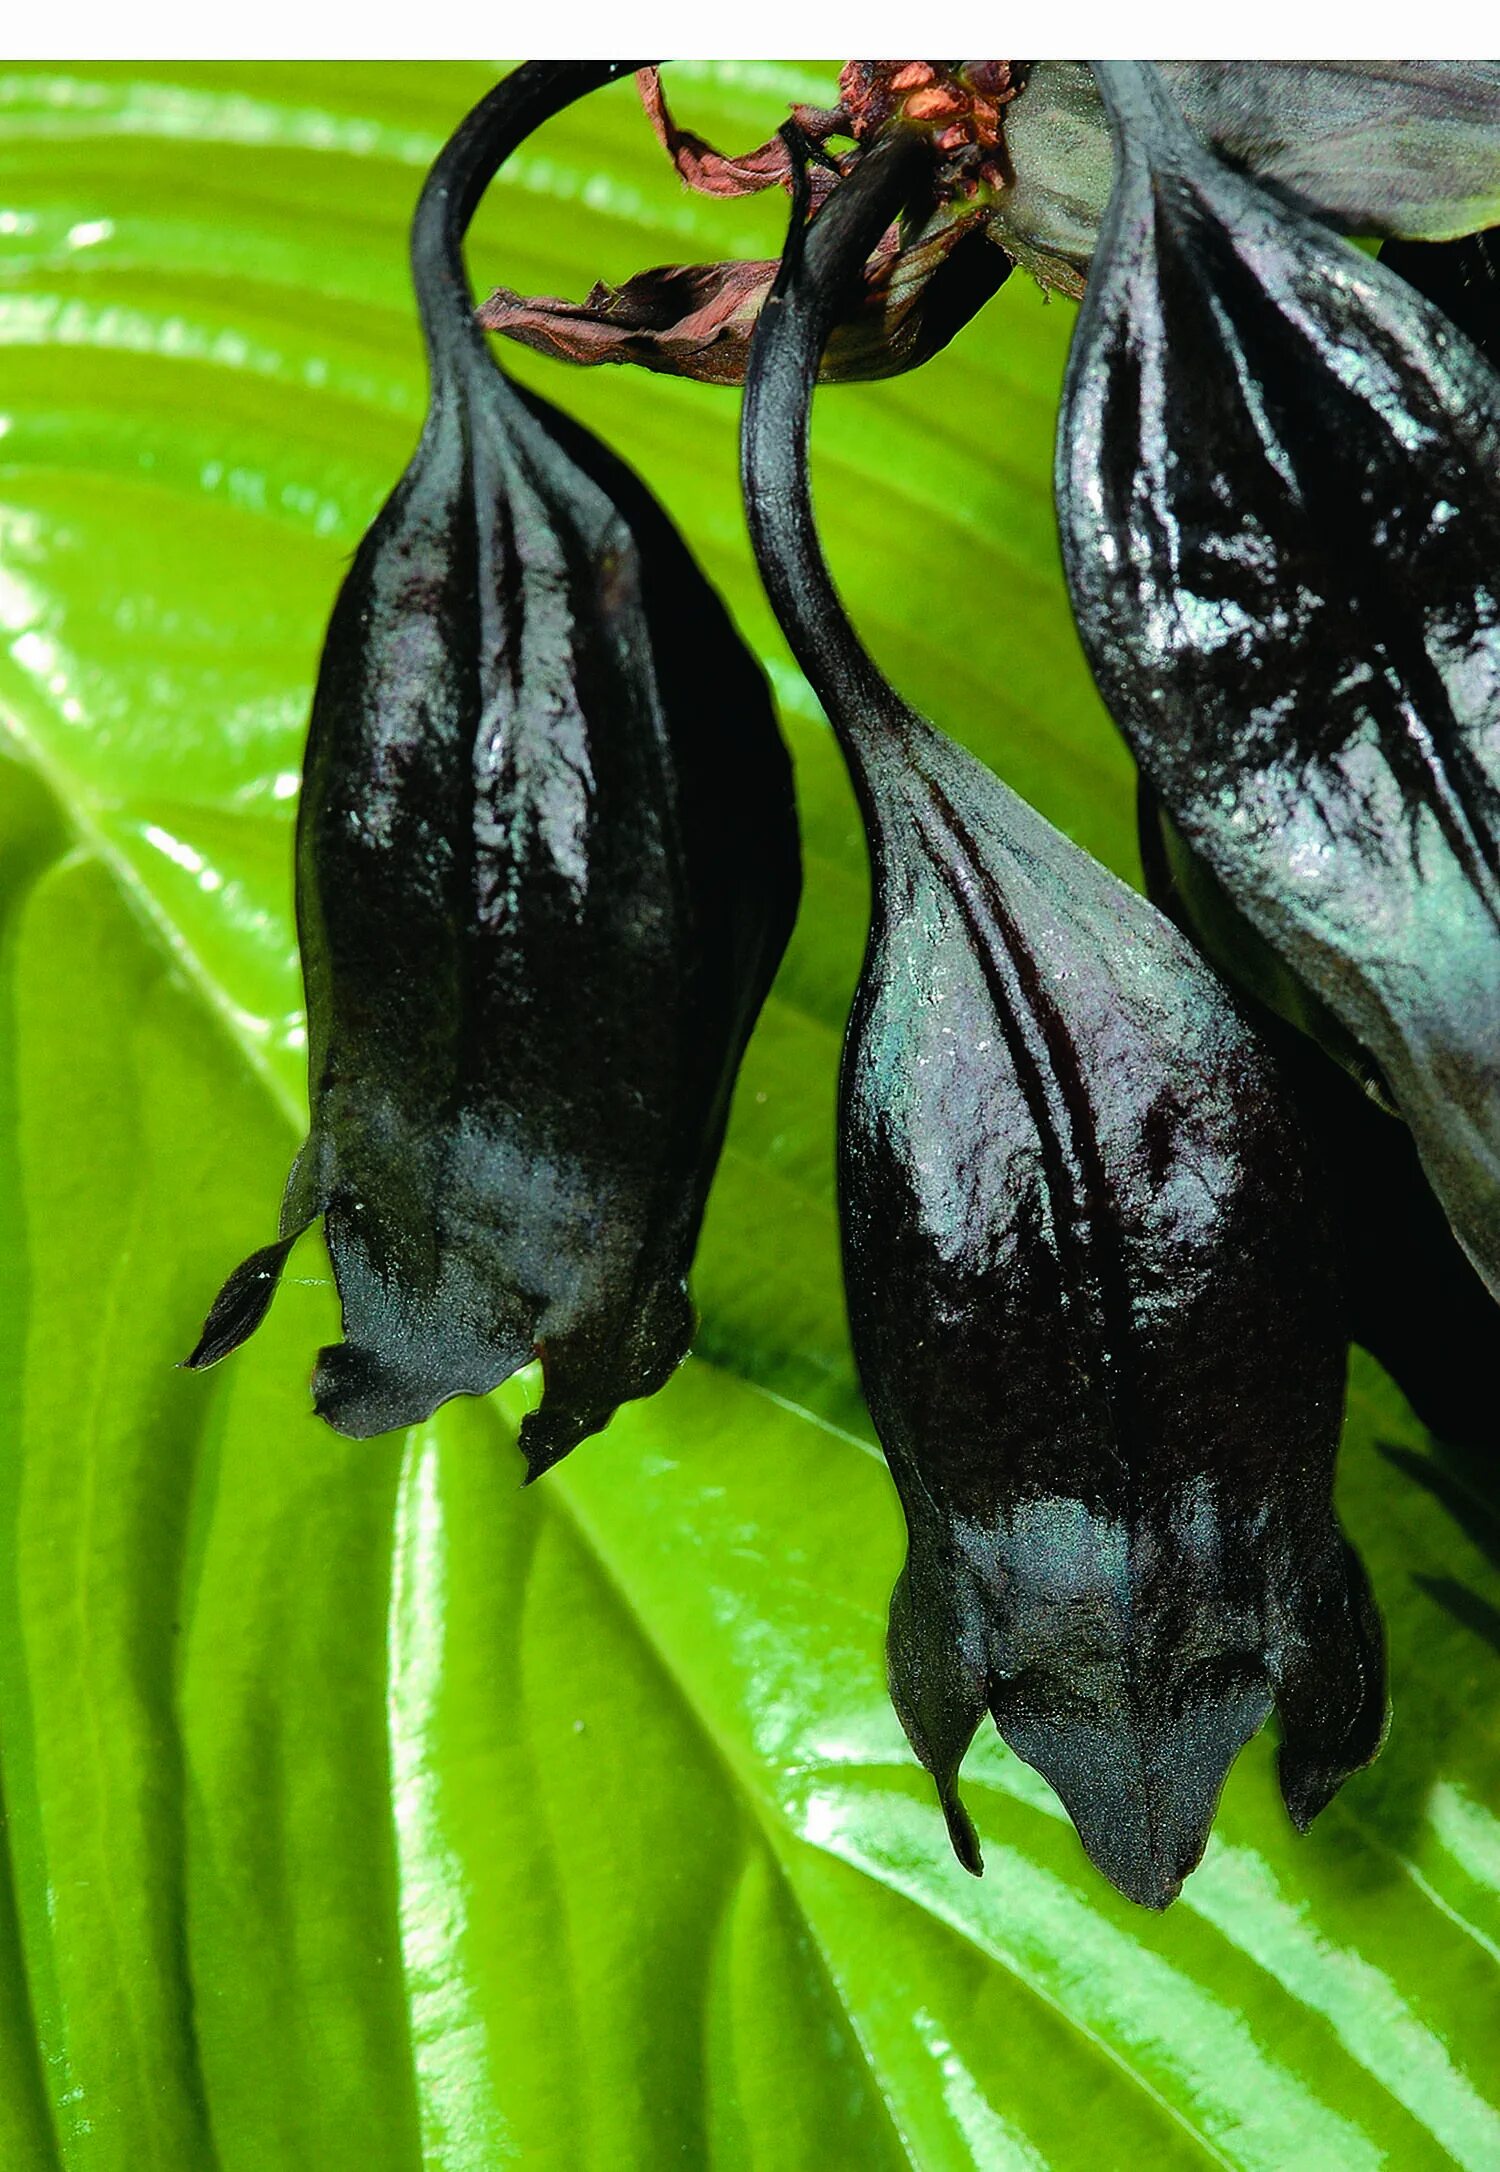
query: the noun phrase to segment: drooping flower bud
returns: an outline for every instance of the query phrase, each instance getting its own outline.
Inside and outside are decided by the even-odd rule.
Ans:
[[[342,1302],[345,1342],[322,1353],[313,1384],[319,1411],[341,1431],[362,1436],[422,1419],[449,1396],[484,1393],[539,1354],[547,1393],[521,1435],[533,1476],[606,1421],[620,1400],[656,1389],[684,1355],[691,1324],[684,1286],[740,1055],[789,933],[800,883],[790,772],[760,674],[678,536],[636,478],[593,437],[505,378],[475,324],[459,243],[484,187],[510,149],[552,113],[627,64],[530,63],[505,80],[464,122],[429,175],[414,220],[411,256],[432,381],[428,420],[411,465],[365,538],[334,607],[314,701],[298,833],[298,915],[308,999],[312,1127],[285,1194],[280,1237],[229,1278],[190,1363],[210,1364],[238,1344],[262,1318],[291,1242],[320,1213]]]
[[[1147,63],[1106,63],[1097,71],[1117,129],[1117,182],[1074,337],[1058,437],[1057,488],[1065,563],[1080,633],[1101,691],[1180,834],[1252,925],[1372,1057],[1412,1130],[1430,1180],[1479,1272],[1500,1292],[1500,375],[1412,287],[1210,155],[1191,135]]]
[[[1345,1355],[1325,1228],[1297,1124],[1271,1063],[1221,984],[1173,926],[898,699],[849,629],[817,544],[807,480],[807,424],[819,350],[871,228],[898,206],[920,152],[894,133],[792,242],[752,353],[745,408],[745,489],[758,558],[778,617],[840,737],[867,825],[873,876],[872,927],[844,1050],[839,1123],[840,1201],[849,1314],[861,1380],[906,1513],[910,1554],[893,1599],[888,1646],[893,1697],[916,1752],[935,1776],[956,1853],[977,1872],[980,1851],[956,1789],[960,1761],[986,1709],[1009,1744],[1056,1787],[1095,1863],[1131,1898],[1163,1907],[1200,1857],[1228,1765],[1275,1705],[1282,1721],[1281,1784],[1293,1819],[1304,1826],[1378,1746],[1384,1717],[1382,1640],[1367,1585],[1330,1505]]]

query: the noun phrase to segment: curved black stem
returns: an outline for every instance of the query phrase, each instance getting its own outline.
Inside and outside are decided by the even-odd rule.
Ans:
[[[528,61],[513,71],[475,106],[449,140],[428,174],[412,222],[410,252],[418,308],[434,377],[448,365],[465,339],[485,348],[484,334],[474,322],[474,305],[462,254],[462,239],[489,184],[507,157],[538,127],[580,97],[646,64],[639,61]]]
[[[1154,62],[1092,62],[1091,68],[1112,130],[1117,168],[1133,160],[1144,160],[1148,143],[1157,159],[1169,156],[1179,163],[1199,161],[1204,154]]]
[[[851,176],[834,191],[811,227],[805,227],[806,170],[799,160],[799,189],[779,274],[756,327],[747,368],[741,436],[742,479],[748,523],[763,584],[790,645],[858,775],[864,762],[853,733],[857,718],[877,712],[907,714],[856,635],[835,588],[817,536],[807,462],[812,395],[824,347],[847,296],[877,240],[907,203],[933,155],[929,139],[899,126],[882,135]]]

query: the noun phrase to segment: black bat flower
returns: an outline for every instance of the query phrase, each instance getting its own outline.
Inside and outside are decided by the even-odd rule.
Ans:
[[[1363,1575],[1330,1506],[1345,1357],[1326,1231],[1296,1120],[1269,1059],[1222,985],[1174,927],[897,698],[857,642],[831,585],[812,524],[806,453],[811,386],[843,284],[920,169],[921,149],[899,131],[883,139],[789,249],[756,337],[745,397],[745,486],[757,552],[773,604],[843,744],[868,829],[874,885],[869,943],[844,1050],[838,1166],[848,1307],[861,1379],[904,1506],[911,1546],[890,1613],[892,1695],[915,1750],[935,1776],[957,1854],[975,1872],[980,1856],[955,1780],[982,1713],[1056,1787],[1095,1863],[1132,1899],[1163,1907],[1201,1855],[1228,1764],[1276,1706],[1282,1722],[1281,1783],[1292,1818],[1302,1827],[1377,1749],[1384,1721],[1382,1638]]]
[[[321,1212],[343,1307],[345,1343],[322,1352],[313,1384],[319,1411],[341,1431],[363,1436],[422,1419],[449,1396],[484,1393],[539,1353],[547,1392],[521,1434],[533,1477],[606,1421],[620,1401],[656,1389],[684,1355],[692,1324],[684,1284],[743,1046],[790,932],[800,881],[790,771],[759,672],[679,538],[637,479],[594,438],[506,379],[476,326],[459,243],[485,186],[510,149],[553,112],[629,65],[530,63],[505,80],[465,121],[432,169],[414,219],[411,258],[431,368],[431,410],[413,462],[365,538],[333,610],[314,702],[298,834],[298,914],[308,1000],[312,1129],[288,1183],[279,1238],[229,1278],[190,1363],[214,1363],[262,1318],[292,1241]]]
[[[1106,63],[1096,69],[1117,132],[1116,184],[1075,333],[1059,429],[1057,485],[1064,554],[1078,627],[1100,688],[1181,837],[1274,952],[1366,1051],[1410,1126],[1429,1178],[1477,1269],[1500,1294],[1500,377],[1478,349],[1412,287],[1202,148],[1148,63]]]

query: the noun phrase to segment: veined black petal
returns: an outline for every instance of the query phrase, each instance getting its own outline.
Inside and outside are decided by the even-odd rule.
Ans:
[[[1096,1864],[1131,1898],[1163,1907],[1201,1855],[1227,1766],[1275,1705],[1282,1720],[1281,1786],[1300,1825],[1378,1748],[1384,1717],[1382,1639],[1365,1580],[1330,1506],[1345,1353],[1326,1227],[1299,1126],[1270,1059],[1224,988],[1179,931],[897,698],[847,627],[813,531],[806,464],[807,415],[820,346],[869,221],[890,215],[916,155],[899,136],[884,141],[793,242],[751,358],[744,426],[747,500],[761,568],[784,629],[840,736],[868,827],[874,882],[869,944],[844,1049],[839,1122],[840,1201],[850,1322],[862,1382],[906,1512],[910,1555],[893,1599],[889,1643],[892,1695],[915,1750],[934,1775],[959,1859],[977,1871],[978,1846],[957,1794],[958,1767],[982,1714],[1056,1787]]]
[[[1282,1032],[1276,1045],[1290,1050],[1299,1036],[1313,1042],[1378,1106],[1395,1114],[1389,1088],[1369,1052],[1272,944],[1252,925],[1205,862],[1187,846],[1144,777],[1138,777],[1138,837],[1148,896],[1189,936],[1218,973],[1252,1003],[1258,1027],[1264,1031],[1276,1021],[1295,1030],[1295,1036]]]
[[[1500,1441],[1494,1362],[1500,1323],[1494,1300],[1456,1239],[1425,1177],[1408,1127],[1387,1105],[1383,1087],[1367,1057],[1233,909],[1215,881],[1175,837],[1144,782],[1139,797],[1141,855],[1148,893],[1248,1000],[1257,1029],[1271,1046],[1316,1154],[1333,1227],[1350,1332],[1389,1372],[1422,1422],[1445,1441],[1493,1454]]]
[[[1057,484],[1064,555],[1079,629],[1101,691],[1180,833],[1252,924],[1371,1055],[1410,1125],[1429,1177],[1479,1271],[1500,1291],[1500,377],[1483,356],[1407,284],[1217,161],[1193,139],[1147,64],[1105,63],[1098,70],[1119,131],[1117,184],[1074,338],[1060,425]]]
[[[313,1385],[319,1411],[340,1430],[362,1436],[419,1420],[454,1393],[483,1393],[539,1354],[547,1393],[521,1435],[533,1477],[607,1420],[620,1400],[656,1389],[685,1354],[692,1322],[684,1285],[740,1055],[789,933],[800,882],[790,772],[760,673],[673,528],[637,479],[592,436],[505,378],[475,325],[458,242],[484,186],[510,148],[551,113],[628,64],[528,63],[471,113],[431,172],[413,223],[413,270],[431,366],[431,410],[413,462],[363,542],[333,610],[313,707],[298,835],[298,915],[308,999],[312,1130],[290,1178],[281,1222],[285,1239],[321,1214],[342,1302],[345,1342],[322,1353]],[[194,1363],[223,1356],[265,1311],[269,1250],[232,1278]]]

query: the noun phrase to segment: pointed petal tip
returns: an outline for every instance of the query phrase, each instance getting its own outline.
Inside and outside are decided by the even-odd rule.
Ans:
[[[326,1347],[319,1352],[311,1383],[315,1415],[347,1439],[368,1439],[424,1422],[455,1389],[435,1391],[396,1369],[368,1348],[347,1342]]]
[[[1289,1820],[1299,1835],[1306,1835],[1316,1820],[1329,1805],[1355,1767],[1345,1765],[1342,1761],[1284,1742],[1277,1759],[1278,1783]]]
[[[669,1274],[635,1310],[624,1338],[598,1343],[574,1327],[540,1335],[521,1363],[537,1356],[542,1364],[543,1394],[539,1407],[529,1412],[521,1422],[518,1445],[528,1467],[524,1484],[532,1484],[589,1438],[607,1428],[623,1404],[649,1398],[665,1386],[689,1352],[697,1321],[682,1274]]]
[[[614,1415],[613,1408],[601,1414],[581,1415],[572,1408],[556,1405],[550,1397],[537,1409],[527,1414],[521,1425],[518,1444],[527,1466],[523,1484],[530,1486],[561,1462],[586,1438],[602,1429]]]
[[[1288,1816],[1297,1831],[1304,1834],[1349,1779],[1369,1765],[1380,1752],[1389,1725],[1384,1632],[1362,1564],[1347,1540],[1337,1533],[1333,1554],[1301,1593],[1302,1613],[1283,1646],[1273,1654],[1273,1681],[1282,1739],[1277,1761],[1278,1781]]]
[[[1338,1780],[1325,1778],[1315,1782],[1293,1779],[1287,1774],[1284,1761],[1279,1775],[1281,1792],[1290,1823],[1300,1836],[1306,1836],[1315,1821],[1331,1800],[1339,1785]]]
[[[521,1484],[527,1488],[533,1486],[563,1459],[569,1451],[563,1448],[537,1448],[534,1444],[529,1447],[524,1437],[524,1425],[523,1421],[523,1435],[519,1443],[526,1465]]]
[[[1054,1787],[1095,1867],[1127,1900],[1158,1913],[1169,1907],[1204,1854],[1226,1776],[1242,1749],[1270,1715],[1273,1700],[1263,1676],[1239,1660],[1223,1668],[1211,1684],[1200,1677],[1195,1695],[1177,1698],[1120,1691],[1102,1705],[1081,1709],[1062,1698],[1037,1699],[1030,1708],[998,1698],[996,1720],[1005,1741]]]
[[[233,1351],[245,1337],[239,1335],[228,1341],[210,1332],[210,1324],[206,1323],[194,1348],[186,1357],[175,1362],[175,1369],[197,1371],[210,1369]]]
[[[210,1308],[198,1341],[190,1355],[180,1361],[178,1369],[203,1370],[215,1365],[241,1345],[258,1327],[268,1311],[282,1271],[299,1231],[256,1250],[230,1274]]]
[[[1205,1802],[1200,1784],[1192,1788],[1190,1800],[1169,1780],[1143,1781],[1125,1798],[1080,1801],[1076,1794],[1059,1791],[1085,1853],[1095,1869],[1127,1900],[1152,1912],[1163,1913],[1179,1896],[1184,1882],[1200,1861],[1207,1845],[1218,1790]]]
[[[1174,1823],[1170,1809],[1158,1819],[1152,1812],[1162,1806],[1147,1804],[1142,1815],[1109,1828],[1095,1819],[1076,1824],[1083,1849],[1096,1870],[1127,1900],[1154,1913],[1164,1913],[1179,1897],[1185,1882],[1202,1860],[1211,1828],[1212,1807],[1202,1820]]]
[[[1349,1779],[1367,1767],[1378,1754],[1387,1733],[1388,1717],[1383,1700],[1376,1725],[1365,1724],[1356,1736],[1337,1746],[1332,1755],[1322,1743],[1315,1748],[1289,1740],[1284,1741],[1278,1757],[1278,1783],[1289,1819],[1297,1833],[1305,1835]]]
[[[973,1823],[958,1793],[955,1774],[945,1782],[939,1782],[938,1792],[950,1842],[955,1856],[963,1869],[976,1879],[984,1875],[983,1855]]]
[[[1127,1863],[1105,1860],[1090,1849],[1090,1859],[1121,1895],[1136,1905],[1158,1914],[1164,1913],[1179,1897],[1185,1880],[1201,1859],[1201,1849],[1190,1862],[1175,1866],[1158,1858],[1142,1857]]]

